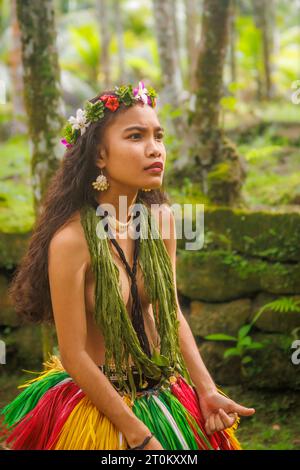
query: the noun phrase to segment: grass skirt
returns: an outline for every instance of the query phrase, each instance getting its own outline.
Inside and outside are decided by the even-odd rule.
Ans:
[[[53,356],[44,365],[44,370],[37,373],[38,377],[27,381],[17,388],[25,388],[15,399],[1,410],[0,414],[4,416],[4,424],[6,428],[5,448],[16,450],[125,450],[129,448],[125,437],[105,415],[99,411],[64,369],[58,356]],[[138,393],[134,403],[126,393],[121,395],[124,401],[155,436],[165,450],[180,450],[184,449],[205,450],[241,450],[240,445],[234,434],[237,425],[209,436],[206,434],[196,391],[185,380],[181,375],[177,375],[168,387],[144,390]]]

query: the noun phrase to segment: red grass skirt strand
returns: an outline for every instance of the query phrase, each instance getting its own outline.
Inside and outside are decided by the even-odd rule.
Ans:
[[[180,376],[175,384],[171,386],[172,393],[176,396],[181,403],[191,414],[196,420],[198,425],[201,429],[204,434],[206,434],[205,427],[205,421],[203,418],[199,404],[198,396],[196,391]],[[237,427],[236,424],[233,428],[225,430],[221,432],[216,432],[208,437],[211,444],[215,450],[219,449],[226,450],[232,450],[232,445],[231,440],[235,440],[236,448],[235,450],[241,450],[240,445],[237,440],[234,436],[234,431]]]

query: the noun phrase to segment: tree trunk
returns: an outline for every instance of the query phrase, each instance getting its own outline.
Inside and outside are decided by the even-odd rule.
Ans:
[[[69,0],[61,0],[60,3],[60,9],[63,14],[68,13],[69,11]]]
[[[109,47],[111,36],[110,37],[109,14],[109,5],[107,0],[98,0],[96,3],[98,16],[100,25],[101,49],[100,67],[101,73],[103,77],[103,85],[105,89],[109,89],[111,84],[111,76],[109,54]]]
[[[230,9],[229,21],[230,41],[230,64],[231,78],[231,82],[236,82],[237,80],[236,63],[236,31],[235,26],[236,4],[236,0],[231,0]]]
[[[272,11],[272,0],[254,0],[253,7],[254,5],[254,16],[257,27],[260,29],[262,37],[262,48],[263,74],[263,90],[262,97],[268,100],[272,98],[273,94],[273,88],[271,76],[271,53],[273,48],[272,43],[271,19]]]
[[[172,106],[177,107],[179,102],[179,97],[182,87],[180,70],[176,61],[176,47],[172,16],[172,10],[173,6],[171,0],[166,0],[162,2],[159,0],[153,0],[153,6],[156,31],[161,68],[162,76],[162,85],[163,89],[160,96],[164,98],[164,102],[169,102]]]
[[[127,79],[125,65],[125,51],[123,35],[124,35],[123,26],[123,18],[122,5],[120,0],[114,0],[115,23],[117,39],[118,47],[118,52],[119,74],[118,72],[119,78],[119,83],[127,83]]]
[[[200,47],[200,52],[198,57],[196,74],[198,91],[197,92],[196,111],[194,117],[194,121],[200,121],[202,130],[209,130],[217,127],[219,123],[220,105],[220,99],[222,95],[224,61],[226,53],[228,41],[229,10],[230,0],[205,0],[203,7],[202,27]]]
[[[13,118],[11,133],[14,134],[24,133],[28,130],[24,121],[25,113],[23,94],[23,76],[21,56],[21,47],[20,30],[17,18],[16,9],[16,0],[12,0],[11,5],[11,17],[12,39],[9,61],[10,67],[10,72],[12,87]]]
[[[230,0],[204,0],[201,33],[200,50],[197,62],[196,80],[197,84],[195,109],[190,118],[190,157],[189,161],[183,170],[180,176],[187,176],[194,182],[199,182],[203,193],[214,203],[237,205],[241,203],[241,187],[245,174],[244,164],[237,153],[235,148],[224,135],[219,123],[220,117],[220,101],[223,91],[223,73],[224,63],[228,42],[228,35],[230,4]]]
[[[61,91],[59,86],[60,78],[56,45],[56,38],[53,0],[17,0],[17,15],[21,33],[23,72],[24,70],[24,99],[28,120],[29,137],[31,142],[32,155],[31,162],[32,183],[34,196],[34,208],[37,216],[41,208],[41,203],[48,186],[49,181],[59,164],[58,147],[60,150],[59,136],[64,120],[62,110]],[[48,353],[52,353],[52,328],[43,324],[42,332],[43,338],[43,350],[44,360],[47,359]]]
[[[197,0],[185,0],[186,28],[186,41],[187,57],[188,61],[187,65],[187,69],[189,72],[189,88],[192,93],[196,88],[196,79],[195,75],[197,62],[197,45],[196,41],[197,35],[198,15],[197,6]]]
[[[175,50],[175,63],[177,66],[180,77],[181,89],[183,85],[181,64],[181,38],[180,31],[178,25],[178,0],[174,0],[171,2],[172,6],[171,10],[172,16],[172,23],[174,40]]]
[[[160,93],[160,100],[162,104],[170,104],[172,109],[179,108],[181,102],[182,84],[182,80],[180,66],[178,62],[178,54],[176,51],[176,42],[174,28],[174,15],[172,11],[174,7],[172,0],[165,0],[162,2],[159,0],[153,0],[153,9],[156,31],[161,70],[162,82],[162,90]],[[185,135],[186,127],[185,116],[179,116],[172,119],[169,124],[179,140]]]

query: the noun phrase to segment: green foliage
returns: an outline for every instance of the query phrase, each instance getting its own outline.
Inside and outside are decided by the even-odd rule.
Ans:
[[[121,85],[116,92],[122,102],[128,106],[132,104],[134,100],[134,94],[133,96],[132,86],[131,86]]]
[[[299,430],[299,414],[295,411],[299,409],[300,401],[299,392],[294,392],[287,390],[281,390],[277,392],[269,390],[255,390],[241,385],[239,386],[228,386],[222,387],[225,393],[238,403],[242,403],[246,406],[252,406],[256,409],[256,413],[243,421],[236,431],[236,436],[242,444],[243,450],[293,450],[300,449]]]
[[[269,309],[275,312],[285,313],[290,312],[300,312],[300,301],[295,301],[294,299],[287,297],[282,297],[268,303],[261,307],[255,316],[252,322],[252,324],[254,324],[262,314],[264,311]]]
[[[225,334],[213,334],[205,336],[205,339],[209,340],[218,341],[223,341],[235,343],[234,347],[227,348],[224,352],[224,359],[234,356],[240,356],[242,366],[244,365],[253,361],[252,357],[248,353],[249,351],[263,348],[264,346],[262,343],[253,341],[249,333],[252,327],[252,323],[248,324],[245,324],[239,329],[237,337],[230,336]],[[242,373],[244,369],[243,366],[242,369]]]
[[[209,340],[218,341],[236,341],[237,338],[232,336],[221,333],[217,333],[219,334],[212,334],[205,336],[205,339]]]
[[[97,73],[99,62],[99,52],[100,48],[99,33],[97,27],[98,26],[96,22],[90,22],[90,23],[77,26],[69,26],[70,40],[78,55],[80,61],[84,67],[90,79],[93,80],[97,77]]]
[[[18,232],[26,232],[31,229],[34,221],[33,200],[33,195],[30,183],[30,158],[28,142],[26,136],[14,136],[6,141],[6,143],[1,145],[0,149],[1,155],[0,178],[0,230],[5,233]]]
[[[238,146],[238,152],[244,157],[247,162],[247,177],[243,188],[243,192],[246,200],[250,207],[258,204],[262,204],[270,206],[281,206],[285,204],[291,204],[293,200],[298,200],[300,192],[300,175],[298,170],[300,162],[300,151],[298,145],[300,141],[300,129],[295,126],[289,131],[287,126],[279,127],[278,126],[268,126],[264,133],[255,137],[249,138],[249,143],[244,143]],[[288,138],[293,138],[293,147]]]
[[[207,179],[210,190],[215,186],[219,186],[223,184],[222,183],[231,181],[232,175],[230,163],[229,161],[224,161],[216,164],[215,165],[209,173]]]
[[[239,82],[231,82],[230,84],[229,82],[227,89],[228,87],[228,91],[234,94],[235,93],[239,90],[243,89],[243,85]]]
[[[141,0],[138,2],[129,2],[125,0],[125,2],[122,2],[122,20],[125,31],[130,31],[136,36],[144,39],[151,35],[152,19],[151,17],[152,13],[152,7],[151,3],[147,0]]]
[[[182,204],[186,203],[195,204],[208,204],[208,198],[200,191],[199,185],[192,183],[188,177],[184,178],[182,186],[178,188],[174,186],[167,187],[168,194],[170,197],[172,203]],[[206,237],[205,240],[206,242]]]
[[[241,279],[246,279],[252,274],[262,272],[266,270],[267,266],[263,261],[255,263],[256,264],[249,263],[248,259],[238,254],[236,250],[225,252],[222,259],[222,264],[230,266],[236,270],[238,274]]]
[[[88,121],[95,122],[100,119],[104,116],[104,105],[103,101],[99,100],[95,103],[94,103],[87,102],[85,108],[86,112],[86,117]]]
[[[139,76],[143,75],[148,77],[149,81],[155,81],[159,74],[157,74],[155,69],[153,69],[153,66],[146,57],[140,57],[135,55],[131,55],[126,58],[126,65],[132,72],[135,76]]]
[[[244,375],[248,371],[243,367],[254,360],[249,353],[249,351],[261,349],[267,347],[267,343],[255,342],[250,335],[250,332],[257,321],[264,312],[271,309],[276,312],[286,313],[289,312],[300,312],[300,300],[296,301],[288,297],[281,297],[262,306],[258,311],[251,322],[241,326],[236,337],[220,333],[211,334],[204,337],[204,339],[214,341],[229,342],[233,343],[233,346],[226,349],[223,355],[224,359],[227,359],[233,356],[239,356],[241,363],[241,370]],[[285,339],[285,343],[280,346],[284,349],[289,351],[291,341],[289,335]],[[295,335],[295,330],[293,332]]]
[[[71,123],[67,122],[65,126],[62,133],[66,140],[69,144],[75,144],[78,137],[79,137],[80,133],[78,129],[75,129],[73,130]]]
[[[227,110],[234,111],[236,107],[237,103],[237,99],[233,96],[225,96],[221,98],[220,103],[220,104],[223,109],[223,110]]]
[[[260,147],[249,148],[247,152],[244,154],[245,158],[248,162],[253,162],[263,160],[265,166],[268,160],[271,159],[274,161],[274,157],[276,157],[276,155],[281,155],[282,153],[282,147],[279,145],[265,145],[265,146],[258,148]]]
[[[255,26],[253,17],[249,16],[240,16],[236,19],[237,41],[236,46],[239,53],[239,64],[241,68],[243,76],[241,77],[245,82],[251,79],[255,79],[262,70],[262,50],[261,31]]]

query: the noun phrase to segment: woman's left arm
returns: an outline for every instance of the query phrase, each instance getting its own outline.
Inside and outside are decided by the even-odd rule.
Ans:
[[[249,416],[255,413],[255,409],[245,407],[236,403],[219,392],[201,357],[200,353],[193,334],[187,321],[181,311],[177,295],[176,274],[176,248],[177,244],[176,233],[175,218],[171,208],[165,206],[159,218],[159,223],[162,237],[171,260],[173,272],[179,324],[179,338],[181,351],[198,396],[203,416],[206,422],[206,431],[210,434],[232,426],[236,420],[238,415]]]

